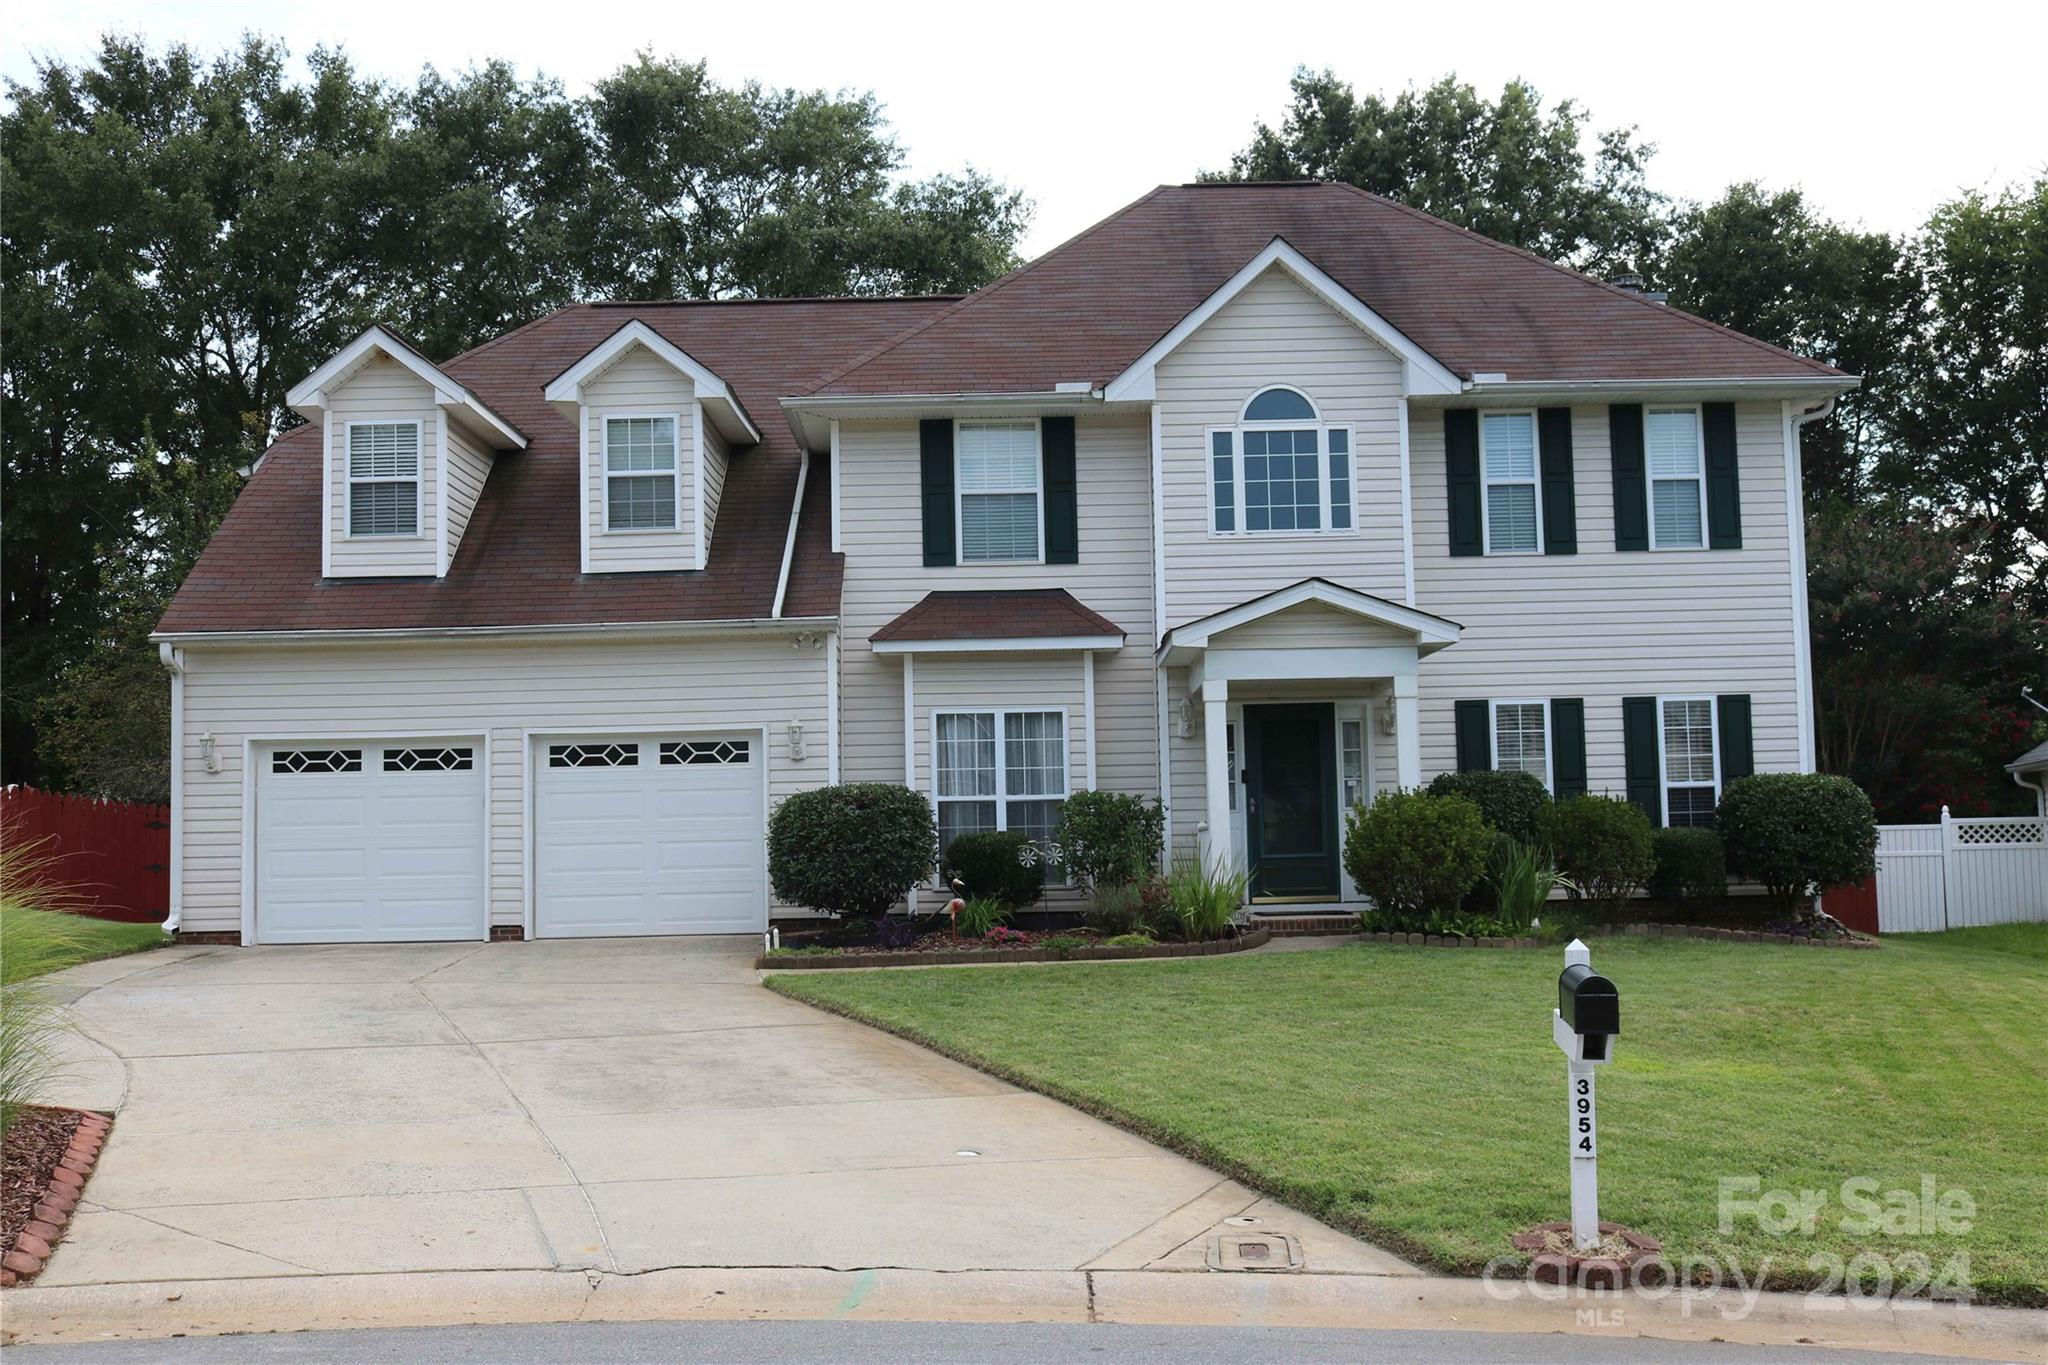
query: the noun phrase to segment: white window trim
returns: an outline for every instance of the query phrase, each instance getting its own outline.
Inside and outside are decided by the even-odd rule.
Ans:
[[[1544,513],[1540,421],[1536,409],[1517,409],[1497,410],[1487,409],[1480,412],[1477,423],[1479,430],[1479,456],[1482,492],[1482,550],[1484,555],[1506,557],[1539,556],[1544,553]],[[1485,432],[1487,416],[1525,416],[1530,418],[1534,467],[1531,479],[1494,479],[1487,474]],[[1519,486],[1526,483],[1533,489],[1535,508],[1535,544],[1530,550],[1496,550],[1491,543],[1490,501],[1492,488],[1496,486]]]
[[[941,802],[957,803],[994,801],[996,805],[996,831],[1007,832],[1007,805],[1010,800],[1066,800],[1074,794],[1072,779],[1073,736],[1067,707],[1054,705],[1018,705],[1000,707],[964,706],[934,707],[928,720],[930,793],[935,815]],[[992,716],[995,722],[996,766],[996,793],[992,796],[941,798],[939,792],[938,729],[941,716]],[[1009,793],[1004,724],[1008,716],[1023,714],[1059,714],[1062,742],[1062,790],[1059,794],[1019,795],[1014,797]]]
[[[1240,418],[1235,424],[1210,426],[1203,430],[1201,460],[1208,536],[1215,539],[1305,540],[1359,534],[1360,459],[1354,423],[1325,421],[1319,406],[1307,392],[1286,383],[1263,384],[1240,406]],[[1314,529],[1248,530],[1244,472],[1244,433],[1255,431],[1299,430],[1309,427],[1317,431],[1318,487],[1322,526]],[[1335,430],[1346,433],[1349,470],[1351,526],[1341,528],[1330,527],[1332,504],[1329,434]],[[1214,437],[1218,432],[1231,434],[1235,529],[1228,531],[1217,530],[1214,469]],[[1295,393],[1308,403],[1316,415],[1313,420],[1245,421],[1242,414],[1258,396],[1276,389]]]
[[[1673,784],[1669,778],[1665,739],[1665,708],[1668,703],[1703,702],[1707,705],[1713,773],[1712,789],[1716,808],[1723,789],[1723,775],[1721,770],[1718,701],[1714,695],[1686,694],[1658,695],[1656,715],[1661,812],[1660,828],[1672,828],[1670,794],[1674,785],[1688,789],[1706,785],[1695,782]]]
[[[680,438],[682,427],[680,412],[630,412],[605,410],[598,413],[600,445],[597,455],[604,534],[624,536],[655,535],[675,535],[683,532],[683,495],[681,475]],[[673,477],[674,497],[674,524],[669,527],[613,527],[610,521],[609,481],[614,477],[627,478],[658,477],[665,473]],[[667,419],[672,422],[671,465],[670,470],[611,471],[609,467],[609,427],[612,421]]]
[[[1683,552],[1708,550],[1712,533],[1708,523],[1707,460],[1704,439],[1704,421],[1703,404],[1646,404],[1643,409],[1644,481],[1649,548],[1653,552]],[[1648,431],[1648,422],[1653,413],[1689,411],[1694,415],[1698,477],[1700,541],[1695,545],[1659,545],[1655,489],[1657,478],[1650,466]]]
[[[345,485],[345,500],[342,533],[343,540],[390,541],[417,540],[425,538],[424,497],[427,465],[422,421],[416,419],[365,419],[344,422],[344,438],[341,462]],[[409,426],[414,430],[416,470],[413,479],[377,477],[356,478],[352,471],[352,431],[359,426]],[[403,483],[412,482],[415,488],[415,529],[411,532],[353,533],[353,490],[357,484]]]
[[[1046,505],[1042,417],[1028,419],[985,418],[954,419],[953,427],[953,452],[954,522],[956,544],[955,567],[976,567],[1045,564]],[[960,426],[965,425],[1001,425],[1022,426],[1027,419],[1031,424],[1036,451],[1034,496],[1037,500],[1037,552],[1035,558],[967,559],[964,539],[963,494],[960,466]]]
[[[1508,771],[1499,767],[1500,749],[1499,710],[1507,706],[1537,706],[1542,711],[1545,770],[1542,780],[1547,791],[1555,793],[1555,744],[1550,701],[1546,698],[1502,698],[1489,700],[1490,741],[1495,770]]]

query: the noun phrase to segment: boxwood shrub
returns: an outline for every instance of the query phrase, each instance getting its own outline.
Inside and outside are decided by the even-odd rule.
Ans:
[[[1623,799],[1584,794],[1545,806],[1538,821],[1538,838],[1550,849],[1558,871],[1570,884],[1568,895],[1610,915],[1616,913],[1648,881],[1654,869],[1653,830],[1648,818],[1637,806]]]
[[[1475,803],[1459,795],[1433,795],[1423,789],[1385,792],[1368,806],[1354,806],[1348,816],[1344,850],[1344,866],[1362,892],[1373,899],[1378,911],[1376,922],[1390,929],[1422,930],[1432,916],[1452,915],[1483,873],[1495,839]]]
[[[893,783],[858,783],[816,788],[786,797],[771,813],[768,831],[769,875],[776,897],[785,902],[844,916],[873,917],[884,913],[933,870],[936,850],[936,829],[931,804],[923,794]]]
[[[1703,909],[1726,897],[1727,877],[1722,841],[1717,831],[1703,827],[1661,828],[1653,834],[1654,867],[1647,886],[1652,897],[1692,910]]]
[[[1874,874],[1877,833],[1872,804],[1860,788],[1844,777],[1824,774],[1773,773],[1753,775],[1730,783],[1720,800],[1716,817],[1730,872],[1763,884],[1781,915],[1790,916],[1804,895],[1858,882]]]
[[[1025,908],[1042,897],[1045,871],[1043,859],[1037,858],[1030,839],[1023,833],[990,831],[960,834],[949,843],[942,858],[945,879],[963,882],[965,897],[989,897],[1013,909]]]
[[[1527,845],[1537,841],[1537,822],[1544,807],[1550,804],[1551,797],[1540,779],[1523,771],[1478,770],[1441,773],[1428,784],[1428,793],[1439,796],[1458,795],[1474,803],[1489,826]]]

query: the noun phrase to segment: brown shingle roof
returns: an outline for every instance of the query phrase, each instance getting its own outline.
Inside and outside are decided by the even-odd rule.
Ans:
[[[1510,381],[1838,378],[1840,372],[1347,185],[1303,182],[1258,185],[1163,186],[1060,247],[883,344],[818,387],[823,394],[1051,391],[1057,383],[1113,379],[1272,241],[1280,237],[1459,376],[1504,372]]]
[[[871,633],[875,642],[929,642],[967,640],[1039,639],[1087,636],[1124,636],[1124,632],[1113,622],[1079,602],[1065,589],[934,591],[893,620]]]
[[[755,412],[775,413],[780,396],[804,390],[819,374],[952,301],[941,299],[588,305],[565,309],[447,362],[443,368],[531,438],[525,451],[499,453],[445,579],[321,579],[319,431],[310,425],[290,430],[274,444],[158,625],[160,632],[433,628],[766,618],[772,607],[801,455],[785,422],[766,422],[761,445],[736,452],[725,484],[706,570],[584,577],[580,572],[576,430],[541,395],[546,382],[634,316],[717,372]],[[821,460],[808,487],[784,614],[836,614],[842,558],[829,549],[829,481]]]

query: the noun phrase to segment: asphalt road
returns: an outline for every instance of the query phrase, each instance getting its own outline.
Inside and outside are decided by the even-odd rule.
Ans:
[[[137,1365],[148,1362],[242,1365],[255,1362],[452,1363],[459,1365],[525,1365],[529,1362],[732,1362],[736,1365],[830,1362],[836,1365],[922,1365],[926,1363],[1079,1361],[1176,1365],[1245,1365],[1249,1362],[1414,1365],[1610,1365],[1650,1361],[1663,1365],[1926,1365],[1930,1356],[1792,1347],[1765,1347],[1579,1335],[1124,1326],[843,1323],[805,1321],[559,1324],[375,1330],[198,1338],[14,1348],[5,1353],[10,1365]]]

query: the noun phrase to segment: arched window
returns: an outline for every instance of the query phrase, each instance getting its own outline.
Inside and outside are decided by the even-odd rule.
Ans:
[[[1330,531],[1350,533],[1354,523],[1349,427],[1324,423],[1314,401],[1300,389],[1277,384],[1257,392],[1243,405],[1238,425],[1210,431],[1212,530],[1221,535],[1294,534]]]

